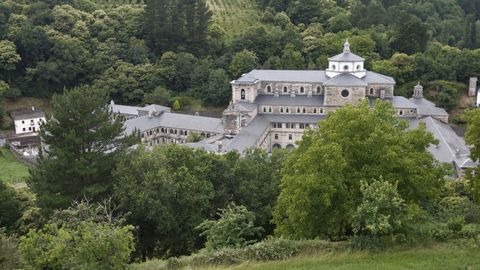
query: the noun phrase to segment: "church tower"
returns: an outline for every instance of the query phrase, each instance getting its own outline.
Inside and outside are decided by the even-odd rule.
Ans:
[[[418,99],[423,98],[423,87],[420,83],[419,81],[418,83],[414,88],[413,98]]]
[[[358,78],[362,78],[366,75],[366,71],[364,68],[364,63],[365,59],[351,52],[350,48],[350,44],[347,39],[343,47],[343,52],[339,54],[328,59],[330,64],[326,70],[326,74],[329,78],[333,78],[341,74],[346,74],[346,73],[354,75]]]

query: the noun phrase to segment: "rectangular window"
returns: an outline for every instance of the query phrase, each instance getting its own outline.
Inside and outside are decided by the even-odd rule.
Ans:
[[[23,131],[26,131],[25,127],[24,129],[23,127]]]
[[[278,135],[278,134],[275,134],[274,137],[277,141],[279,136]]]
[[[304,129],[305,128],[305,124],[304,123],[300,123],[299,126],[300,129]]]
[[[289,140],[292,140],[293,138],[292,134],[289,134]]]
[[[26,123],[24,122],[26,121],[22,120],[22,124]]]

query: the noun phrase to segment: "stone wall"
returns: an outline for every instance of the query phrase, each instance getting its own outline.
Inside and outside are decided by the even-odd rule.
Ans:
[[[354,104],[358,103],[361,99],[365,98],[365,94],[366,88],[364,87],[337,87],[329,86],[325,88],[325,100],[324,104],[327,106],[344,106],[348,104]],[[341,94],[343,90],[349,91],[348,97],[343,97]]]

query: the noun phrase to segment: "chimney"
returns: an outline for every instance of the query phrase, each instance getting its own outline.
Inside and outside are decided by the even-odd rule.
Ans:
[[[148,118],[152,118],[153,114],[153,112],[152,111],[148,111]]]
[[[478,78],[476,77],[471,77],[469,83],[468,96],[474,96],[476,95],[477,83]]]

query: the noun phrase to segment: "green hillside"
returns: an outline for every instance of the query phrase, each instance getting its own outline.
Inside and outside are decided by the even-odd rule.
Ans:
[[[261,18],[262,14],[261,10],[256,4],[255,0],[208,0],[207,3],[210,9],[213,13],[213,21],[224,29],[227,39],[230,39],[240,33],[252,26],[256,26],[263,25]]]

